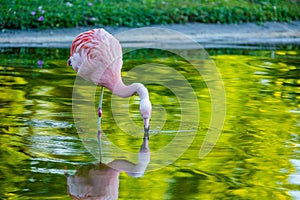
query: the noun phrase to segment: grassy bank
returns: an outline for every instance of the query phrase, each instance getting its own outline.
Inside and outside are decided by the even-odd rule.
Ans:
[[[0,4],[1,5],[0,16],[0,28],[4,29],[53,28],[83,26],[100,26],[104,25],[137,27],[155,24],[163,24],[192,22],[213,23],[232,23],[253,22],[276,21],[290,21],[300,19],[300,4],[299,0],[266,0],[262,1],[258,0],[221,0],[217,1],[199,0],[191,0],[187,1],[179,0],[166,0],[162,1],[154,0],[71,0],[31,0],[27,1],[19,0],[10,1],[6,0],[2,0]]]

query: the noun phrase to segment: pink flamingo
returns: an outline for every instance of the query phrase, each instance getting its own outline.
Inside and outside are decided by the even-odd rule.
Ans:
[[[68,65],[72,66],[79,76],[85,79],[93,82],[101,87],[101,92],[99,100],[98,115],[98,138],[101,133],[100,129],[100,125],[102,113],[102,102],[104,87],[108,88],[113,93],[121,97],[126,98],[138,93],[140,98],[140,111],[144,124],[144,137],[149,137],[149,124],[152,108],[147,88],[142,83],[134,83],[128,86],[124,84],[121,78],[121,70],[123,62],[122,59],[122,49],[119,41],[105,30],[100,28],[101,29],[95,29],[81,33],[75,38],[72,44],[68,61]]]

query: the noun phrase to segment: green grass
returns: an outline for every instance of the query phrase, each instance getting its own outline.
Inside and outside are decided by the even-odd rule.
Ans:
[[[166,0],[162,1],[154,0],[83,0],[30,0],[26,1],[22,0],[2,0],[0,4],[0,28],[3,29],[53,28],[83,26],[103,26],[103,25],[136,27],[145,26],[153,24],[164,24],[194,22],[211,23],[232,23],[253,22],[276,21],[291,21],[300,19],[300,0],[266,0],[262,1],[256,0],[221,0],[217,1],[199,0]]]

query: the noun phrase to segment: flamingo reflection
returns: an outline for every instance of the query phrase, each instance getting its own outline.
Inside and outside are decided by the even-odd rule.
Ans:
[[[69,196],[73,199],[111,199],[118,199],[119,181],[119,174],[122,172],[126,172],[130,176],[135,177],[139,177],[143,176],[147,166],[150,161],[150,150],[148,144],[148,138],[144,138],[138,154],[138,162],[139,163],[135,164],[126,160],[118,159],[111,162],[107,164],[101,163],[83,165],[79,167],[74,175],[67,175],[67,187]]]

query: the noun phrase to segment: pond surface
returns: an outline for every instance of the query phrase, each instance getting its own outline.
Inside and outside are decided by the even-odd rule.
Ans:
[[[199,151],[210,126],[212,103],[206,80],[202,79],[198,72],[185,60],[169,52],[157,50],[142,50],[130,51],[124,55],[123,77],[129,83],[141,74],[129,72],[132,66],[143,66],[148,63],[147,67],[160,66],[162,76],[160,84],[151,83],[147,84],[153,106],[149,144],[150,150],[150,162],[146,171],[143,176],[133,178],[131,173],[121,172],[118,178],[119,183],[117,194],[120,199],[300,199],[300,58],[299,47],[283,47],[277,50],[265,50],[211,49],[207,50],[218,69],[222,77],[226,92],[226,117],[222,133],[210,153],[203,158],[199,158]],[[66,66],[69,50],[64,49],[3,48],[0,55],[0,133],[1,143],[0,156],[0,199],[69,199],[68,189],[80,193],[94,190],[92,181],[86,178],[78,182],[84,185],[71,188],[68,177],[86,177],[106,167],[93,165],[99,161],[94,157],[95,153],[82,142],[83,138],[80,128],[74,122],[72,106],[73,87],[77,75],[71,68]],[[102,154],[105,163],[120,159],[129,160],[133,163],[140,162],[146,155],[138,154],[142,141],[142,122],[138,110],[139,102],[136,96],[130,98],[126,101],[112,95],[107,89],[104,93],[102,127],[107,139],[102,142]],[[197,103],[187,102],[188,108],[184,107],[177,92],[185,94],[186,90],[179,85],[176,91],[166,87],[171,78],[162,78],[168,74],[162,66],[172,68],[188,81],[196,96]],[[179,157],[170,162],[169,158],[157,159],[157,152],[172,141],[176,140],[176,148],[183,149]],[[137,157],[132,160],[126,155],[113,154],[111,143]],[[181,113],[188,110],[187,115],[192,120],[181,126]],[[194,60],[201,59],[195,55],[195,49],[184,53]],[[200,118],[194,118],[192,110],[200,110]],[[172,147],[169,153],[171,157],[176,150]],[[90,120],[96,119],[96,111]],[[97,103],[98,89],[94,98]],[[185,150],[186,142],[192,140]],[[143,79],[152,79],[145,74]],[[83,111],[94,110],[90,107]],[[176,139],[179,133],[181,138]]]

